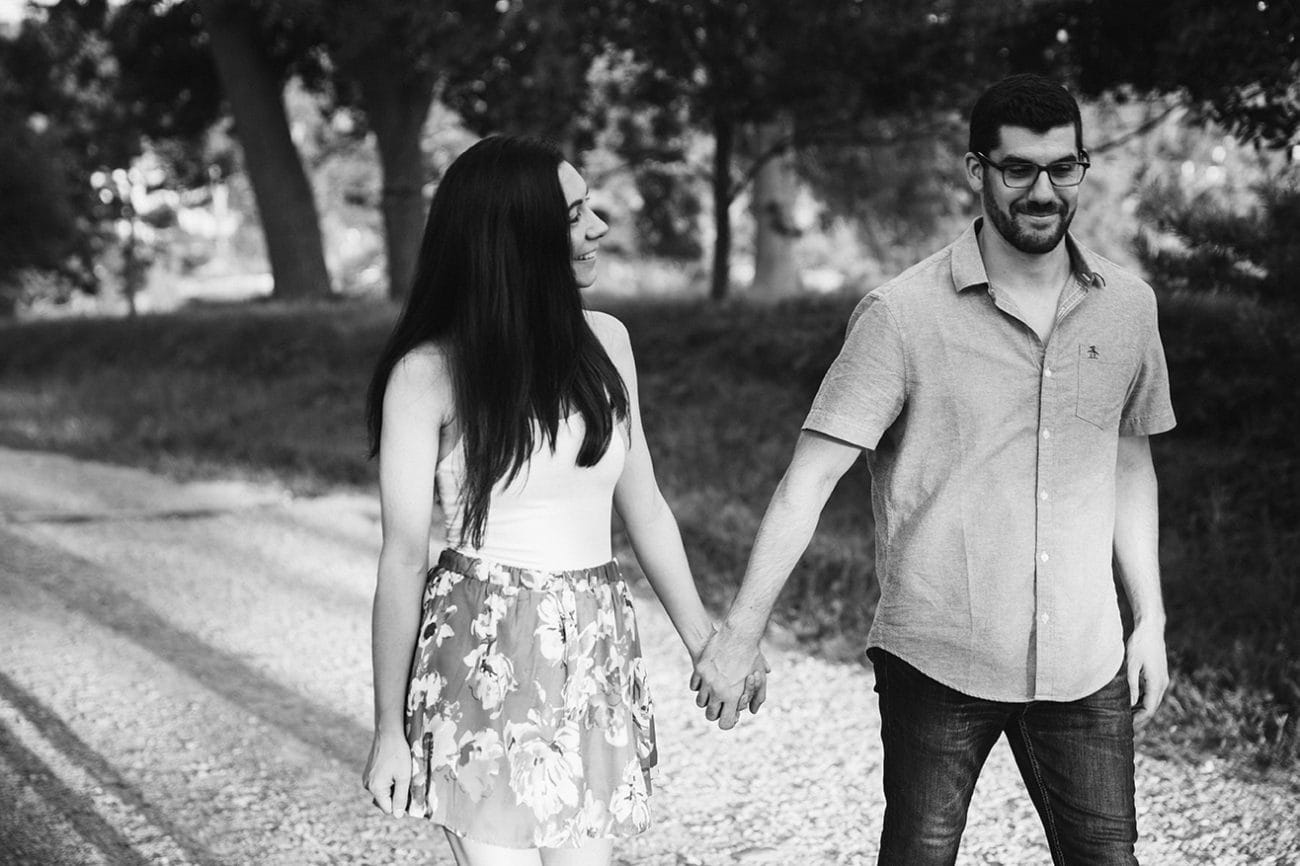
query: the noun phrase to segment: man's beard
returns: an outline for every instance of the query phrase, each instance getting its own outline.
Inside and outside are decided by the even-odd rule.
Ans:
[[[988,188],[987,178],[984,193],[985,211],[997,231],[1012,247],[1026,254],[1043,254],[1055,249],[1067,231],[1074,216],[1066,202],[1058,200],[1046,206],[1023,199],[1011,203],[1009,213],[999,209],[997,201]],[[1015,218],[1021,213],[1032,216],[1059,215],[1060,219],[1054,229],[1045,233],[1032,231],[1021,226]]]

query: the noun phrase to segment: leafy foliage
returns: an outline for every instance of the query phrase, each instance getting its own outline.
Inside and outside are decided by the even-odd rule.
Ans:
[[[220,116],[222,94],[220,83],[197,6],[192,2],[163,2],[159,0],[131,0],[119,8],[107,23],[106,32],[120,67],[122,95],[143,132],[153,138],[197,140]]]
[[[1032,38],[1015,44],[1016,60],[1025,65],[1063,68],[1075,76],[1084,93],[1095,94],[1124,86],[1137,93],[1182,93],[1204,118],[1218,122],[1242,140],[1280,149],[1300,142],[1300,5],[1288,0],[1067,0],[1040,4],[1029,17],[1022,33]],[[1055,48],[1045,54],[1040,47],[1054,33],[1060,34]]]
[[[593,65],[604,51],[609,17],[604,4],[595,0],[512,0],[497,4],[500,14],[495,21],[483,22],[478,39],[446,69],[447,81],[443,96],[448,105],[458,111],[467,126],[482,136],[494,132],[539,134],[550,137],[574,154],[593,146],[603,107],[595,97],[590,74]]]
[[[715,228],[713,296],[727,293],[730,203],[767,161],[791,150],[822,152],[814,175],[827,180],[824,189],[834,189],[844,177],[840,157],[858,148],[903,143],[905,130],[927,127],[916,118],[941,119],[927,130],[946,129],[954,106],[967,106],[979,86],[1007,70],[1007,52],[1000,51],[1006,34],[1024,23],[1023,4],[998,0],[980,5],[931,2],[836,0],[814,4],[753,3],[742,0],[697,0],[685,4],[663,0],[609,0],[614,22],[609,32],[613,47],[629,52],[637,63],[618,101],[622,105],[643,105],[651,108],[685,106],[690,124],[711,134],[716,146],[711,174]],[[741,131],[778,120],[792,131],[759,152],[746,152]]]
[[[698,259],[703,252],[700,230],[702,175],[692,160],[691,151],[697,134],[691,125],[685,100],[667,93],[652,101],[627,103],[620,97],[628,78],[641,74],[641,70],[627,53],[610,53],[593,65],[593,92],[605,115],[598,145],[618,161],[618,168],[630,174],[640,205],[634,208],[634,246],[643,254],[684,261]],[[595,186],[602,186],[607,178],[595,177]]]
[[[121,201],[103,199],[89,181],[92,174],[128,165],[141,148],[141,135],[121,94],[119,68],[103,29],[109,12],[106,0],[61,0],[37,17],[25,19],[14,37],[0,40],[0,113],[8,122],[4,145],[13,158],[0,163],[0,175],[17,199],[4,205],[13,221],[13,233],[5,232],[16,251],[9,255],[9,275],[19,266],[56,271],[85,291],[96,291],[95,261],[111,240],[110,229],[121,213]]]
[[[41,134],[33,132],[21,118],[0,111],[0,316],[11,314],[19,296],[12,282],[24,269],[57,270],[74,251],[73,240],[76,236],[76,225],[66,184],[67,179],[56,149],[53,153]]]
[[[1295,276],[1300,270],[1300,180],[1295,174],[1259,185],[1257,203],[1245,210],[1236,209],[1209,192],[1188,194],[1175,184],[1157,182],[1144,192],[1138,215],[1150,228],[1137,238],[1136,249],[1150,277],[1168,288],[1196,291],[1222,291],[1292,305],[1300,305]]]

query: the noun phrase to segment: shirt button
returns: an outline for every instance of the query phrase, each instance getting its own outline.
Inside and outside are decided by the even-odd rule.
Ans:
[[[1040,560],[1043,562],[1047,562],[1049,559],[1049,554],[1045,551],[1040,554]]]
[[[1041,490],[1039,496],[1039,498],[1044,501],[1045,501],[1049,498],[1047,490]]]
[[[1041,436],[1045,439],[1051,439],[1051,434],[1050,430],[1043,430]]]
[[[1046,378],[1050,378],[1054,375],[1050,368],[1044,368],[1044,375]]]
[[[1041,623],[1045,625],[1049,622],[1050,618],[1048,613],[1042,613],[1039,618]]]

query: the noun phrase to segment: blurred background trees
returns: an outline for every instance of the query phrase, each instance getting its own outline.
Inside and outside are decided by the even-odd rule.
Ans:
[[[1300,177],[1295,164],[1300,153],[1300,4],[1286,0],[1223,3],[1212,0],[1074,0],[1038,5],[1027,28],[1039,41],[1055,30],[1059,46],[1032,59],[1033,37],[1020,47],[1019,63],[1065,74],[1086,95],[1131,101],[1173,94],[1178,120],[1146,139],[1151,149],[1136,171],[1134,251],[1152,281],[1164,289],[1225,293],[1289,305],[1300,303],[1293,276],[1300,261]],[[1203,133],[1208,128],[1226,132],[1215,141]]]
[[[0,170],[0,187],[4,192],[0,210],[0,311],[11,309],[38,286],[61,298],[76,290],[93,293],[99,285],[102,262],[116,254],[114,233],[118,219],[132,206],[111,184],[93,182],[102,166],[125,166],[139,153],[137,124],[119,99],[117,62],[104,30],[110,13],[105,0],[53,8],[40,26],[24,26],[0,42],[0,146],[6,157]]]
[[[49,158],[42,146],[43,134],[29,128],[24,119],[7,112],[0,116],[0,164],[25,167],[22,171],[6,171],[0,174],[0,287],[11,286],[26,271],[56,271],[74,254],[73,241],[79,233],[67,189],[67,180],[58,164]],[[13,316],[19,300],[18,291],[0,288],[0,318]]]
[[[0,166],[0,311],[94,295],[164,308],[194,293],[310,298],[362,292],[403,296],[411,276],[427,201],[445,164],[476,137],[497,131],[542,133],[555,138],[590,179],[598,202],[613,222],[604,288],[767,298],[872,283],[943,244],[978,207],[954,169],[964,148],[964,114],[979,89],[1009,71],[1045,70],[1087,97],[1089,136],[1098,162],[1080,227],[1097,228],[1107,252],[1183,288],[1226,290],[1274,300],[1293,296],[1285,276],[1296,259],[1296,149],[1300,144],[1300,16],[1295,3],[1198,0],[1089,0],[765,3],[742,0],[381,0],[43,0],[0,22],[0,151],[9,156]]]

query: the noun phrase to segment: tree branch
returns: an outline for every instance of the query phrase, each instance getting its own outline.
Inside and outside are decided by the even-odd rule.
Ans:
[[[943,132],[943,127],[935,126],[918,129],[902,134],[883,136],[876,136],[855,132],[844,133],[840,124],[827,123],[801,131],[797,129],[794,133],[779,140],[757,157],[731,190],[732,200],[752,183],[767,162],[798,146],[809,146],[834,143],[846,146],[851,145],[865,147],[887,146],[931,139]]]
[[[1156,116],[1149,118],[1130,130],[1113,139],[1095,147],[1089,149],[1089,153],[1094,154],[1102,153],[1119,147],[1155,128],[1177,111],[1186,111],[1186,105],[1179,101],[1168,106]]]

